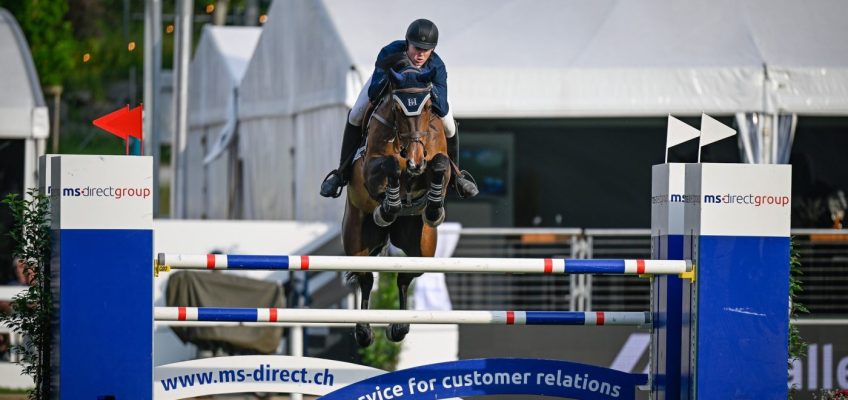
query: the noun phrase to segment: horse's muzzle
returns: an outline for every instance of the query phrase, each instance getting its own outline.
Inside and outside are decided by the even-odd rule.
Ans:
[[[412,160],[407,160],[407,165],[406,172],[411,176],[417,176],[421,174],[425,170],[426,164],[426,158],[420,164],[415,162]]]

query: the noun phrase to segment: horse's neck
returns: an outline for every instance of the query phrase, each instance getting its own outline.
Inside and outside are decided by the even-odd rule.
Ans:
[[[376,140],[382,139],[385,140],[391,140],[386,136],[394,132],[393,127],[388,126],[397,122],[390,121],[391,103],[390,94],[382,99],[373,109],[369,118],[368,135],[369,141],[372,137]]]
[[[392,96],[391,91],[387,91],[387,92],[376,105],[373,112],[378,115],[387,120],[390,116],[390,113],[392,105]]]

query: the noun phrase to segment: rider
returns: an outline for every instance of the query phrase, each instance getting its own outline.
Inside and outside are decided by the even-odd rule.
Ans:
[[[449,109],[447,98],[447,73],[444,63],[434,50],[438,41],[438,29],[434,23],[426,19],[419,19],[412,22],[408,27],[405,40],[397,40],[382,48],[378,56],[373,74],[365,84],[348,116],[342,143],[339,168],[329,173],[321,185],[320,194],[325,197],[339,197],[341,190],[349,181],[353,159],[361,138],[361,126],[369,102],[376,102],[387,84],[385,68],[390,68],[399,59],[406,58],[412,66],[419,68],[435,68],[436,71],[432,81],[432,109],[442,119],[447,137],[448,155],[454,162],[458,162],[458,141],[456,124]],[[466,171],[461,171],[461,175],[455,176],[455,189],[461,198],[476,196],[479,191],[470,174]]]

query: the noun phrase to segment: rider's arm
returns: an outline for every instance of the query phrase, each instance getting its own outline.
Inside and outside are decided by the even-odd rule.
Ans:
[[[436,72],[432,81],[433,85],[432,94],[433,110],[439,117],[443,117],[448,113],[449,109],[447,98],[447,73],[444,64],[436,65]]]
[[[368,96],[371,101],[375,101],[380,94],[387,83],[386,79],[385,62],[386,58],[395,53],[403,52],[405,44],[405,41],[395,41],[384,47],[380,51],[375,62],[375,69],[372,74],[371,81],[368,91]]]
[[[375,69],[372,75],[369,88],[368,89],[368,97],[373,103],[376,99],[382,91],[386,83],[385,76],[385,70],[375,66]]]

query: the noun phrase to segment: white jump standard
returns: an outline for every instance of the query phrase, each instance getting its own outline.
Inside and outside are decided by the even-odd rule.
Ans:
[[[166,271],[170,269],[188,269],[279,270],[403,272],[486,273],[508,273],[609,274],[683,274],[692,270],[692,262],[683,260],[603,259],[505,258],[440,258],[384,257],[318,256],[288,255],[234,255],[212,254],[188,255],[159,253],[156,262],[158,271]]]
[[[310,323],[368,323],[453,324],[520,325],[576,325],[595,326],[608,325],[645,326],[651,323],[649,312],[573,312],[551,311],[427,311],[405,310],[359,310],[313,309],[258,308],[176,307],[154,307],[154,321],[208,321],[253,322]]]

